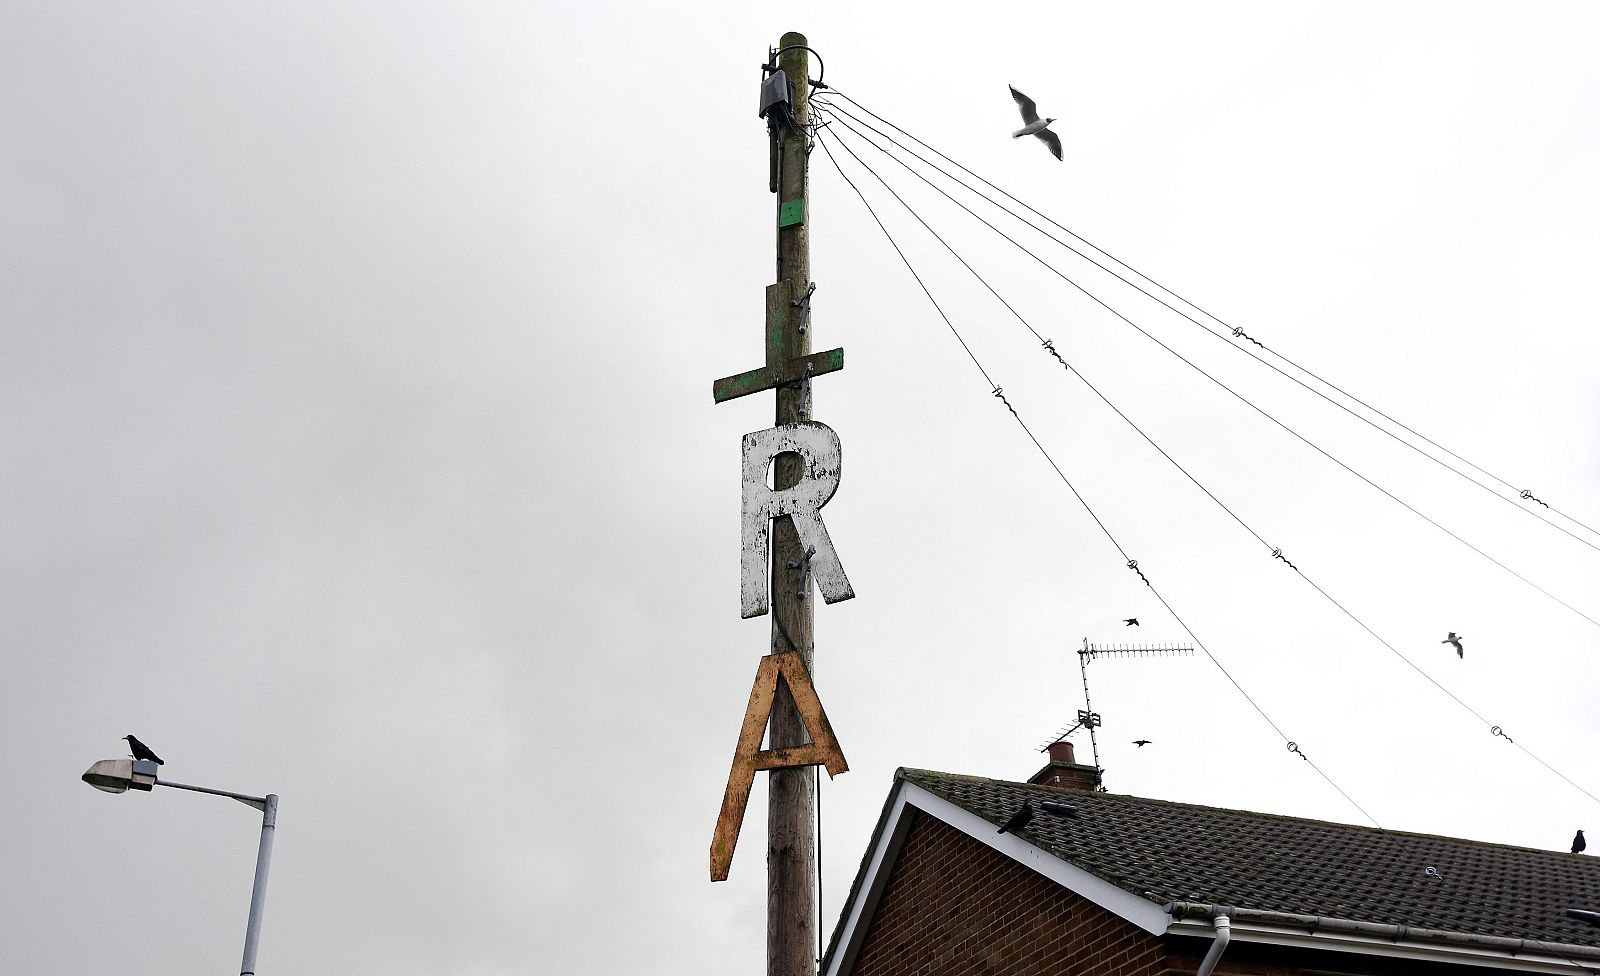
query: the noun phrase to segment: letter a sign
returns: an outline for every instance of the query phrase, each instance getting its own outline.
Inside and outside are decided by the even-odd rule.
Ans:
[[[799,653],[786,652],[763,657],[754,683],[711,846],[711,881],[723,881],[727,877],[756,771],[823,764],[831,778],[849,769]],[[769,718],[780,673],[789,688],[812,741],[808,744],[789,748],[761,750],[763,732]]]

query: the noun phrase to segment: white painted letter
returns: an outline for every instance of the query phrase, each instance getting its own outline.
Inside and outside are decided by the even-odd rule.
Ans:
[[[784,515],[791,518],[802,546],[813,552],[809,565],[824,601],[830,604],[855,596],[834,550],[818,511],[833,497],[840,480],[841,451],[838,435],[823,423],[808,421],[747,434],[743,440],[742,615],[745,619],[768,613],[768,566],[771,520]],[[788,451],[800,455],[806,467],[797,485],[779,490],[768,487],[767,474],[773,458]]]

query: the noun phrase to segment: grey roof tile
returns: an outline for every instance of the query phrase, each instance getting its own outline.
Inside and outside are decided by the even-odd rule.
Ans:
[[[1020,835],[1032,844],[1117,886],[1157,903],[1192,902],[1494,936],[1600,947],[1600,929],[1564,915],[1567,908],[1600,911],[1600,858],[1106,793],[1073,790],[906,768],[899,776],[999,826],[1026,800],[1067,802],[1079,810],[1077,820],[1038,813]],[[1424,869],[1435,866],[1443,880],[1428,878]]]

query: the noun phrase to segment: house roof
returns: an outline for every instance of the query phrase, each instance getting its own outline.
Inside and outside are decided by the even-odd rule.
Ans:
[[[1579,855],[1160,800],[903,768],[896,776],[999,827],[1028,799],[1038,813],[1019,835],[1026,842],[1129,893],[1160,905],[1193,903],[1467,934],[1600,948],[1600,929],[1565,915],[1567,908],[1600,911],[1600,859]],[[1070,804],[1079,812],[1076,818],[1057,817],[1038,809],[1045,800]]]

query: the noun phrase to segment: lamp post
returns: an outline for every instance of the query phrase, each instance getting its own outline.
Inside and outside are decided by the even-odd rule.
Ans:
[[[171,788],[232,798],[261,811],[263,818],[241,967],[241,976],[254,976],[259,936],[279,798],[273,794],[257,797],[215,789],[157,780],[157,763],[143,760],[118,759],[97,761],[82,777],[85,782],[99,790],[112,793],[122,793],[130,789],[149,792],[157,785]]]

